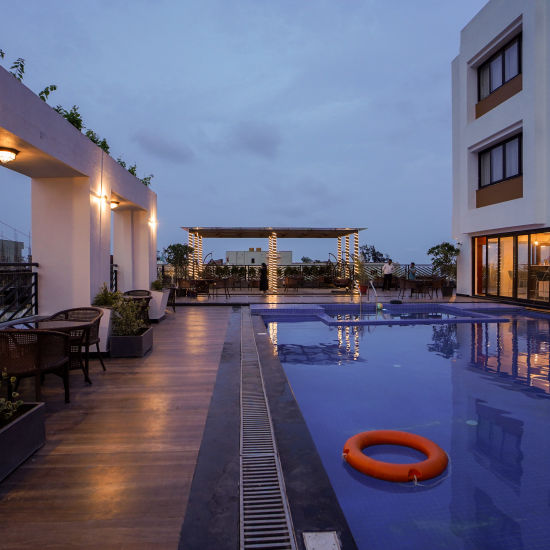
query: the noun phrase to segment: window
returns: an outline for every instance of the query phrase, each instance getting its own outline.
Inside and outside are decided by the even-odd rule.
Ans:
[[[487,61],[478,68],[478,102],[487,97],[497,89],[516,76],[521,73],[521,34],[497,52]]]
[[[479,188],[508,179],[519,176],[522,170],[521,163],[521,135],[517,135],[512,138],[491,147],[479,153]]]

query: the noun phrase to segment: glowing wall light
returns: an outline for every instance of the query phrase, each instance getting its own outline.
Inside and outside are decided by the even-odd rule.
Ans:
[[[0,163],[4,164],[13,161],[16,157],[19,152],[15,149],[3,147],[0,147]]]

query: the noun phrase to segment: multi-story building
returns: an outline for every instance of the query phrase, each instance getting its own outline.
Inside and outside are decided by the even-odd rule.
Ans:
[[[461,32],[460,53],[452,63],[453,121],[453,237],[462,244],[458,267],[457,292],[468,295],[494,297],[541,303],[550,303],[550,2],[546,0],[490,0]]]
[[[226,251],[226,263],[229,265],[260,265],[268,262],[268,251],[265,251],[260,248],[249,248],[249,251]],[[292,264],[292,251],[278,251],[278,261],[279,265],[288,265]]]

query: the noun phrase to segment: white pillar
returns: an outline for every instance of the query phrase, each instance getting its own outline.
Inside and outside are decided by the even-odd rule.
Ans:
[[[132,258],[133,254],[133,232],[132,209],[122,210],[116,209],[113,214],[113,253],[114,261],[118,266],[118,290],[122,292],[133,289],[133,272],[134,266]]]
[[[189,259],[188,265],[187,267],[188,275],[190,278],[194,278],[194,272],[193,274],[194,264],[194,251],[190,254]],[[194,250],[194,235],[195,234],[190,231],[189,230],[188,237],[188,246]]]
[[[202,277],[203,265],[203,239],[201,235],[199,235],[198,238],[198,265],[199,273]]]
[[[278,290],[278,280],[277,271],[278,265],[277,242],[277,235],[274,231],[269,237],[268,258],[268,274],[269,292],[276,294]]]
[[[39,262],[39,295],[38,300],[39,314],[48,314],[67,308],[91,305],[91,258],[98,262],[93,269],[96,278],[104,276],[104,280],[108,283],[109,250],[101,250],[101,245],[104,241],[99,235],[100,227],[109,227],[109,220],[102,224],[100,220],[108,219],[109,207],[97,198],[90,195],[89,182],[88,178],[47,178],[31,180],[32,208],[32,241],[33,261]],[[91,238],[91,226],[99,234]]]
[[[349,277],[350,272],[349,268],[350,256],[350,237],[348,234],[345,238],[345,277]]]
[[[336,271],[338,276],[340,276],[341,263],[342,249],[342,238],[338,236],[337,243],[337,262]]]
[[[152,218],[145,210],[132,209],[120,210],[116,209],[114,213],[114,232],[113,251],[114,261],[118,266],[118,290],[123,291],[135,289],[149,289],[151,282],[156,276],[156,218]]]

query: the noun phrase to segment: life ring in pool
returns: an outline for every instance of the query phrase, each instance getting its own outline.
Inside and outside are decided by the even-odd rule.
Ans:
[[[448,464],[448,456],[442,448],[427,438],[414,434],[393,430],[377,430],[359,433],[348,439],[344,446],[343,457],[352,467],[361,472],[376,478],[396,482],[431,479],[441,474],[446,468]],[[362,449],[375,445],[397,445],[409,447],[418,450],[427,456],[426,460],[420,462],[404,464],[398,464],[379,461],[369,457],[362,453]]]

